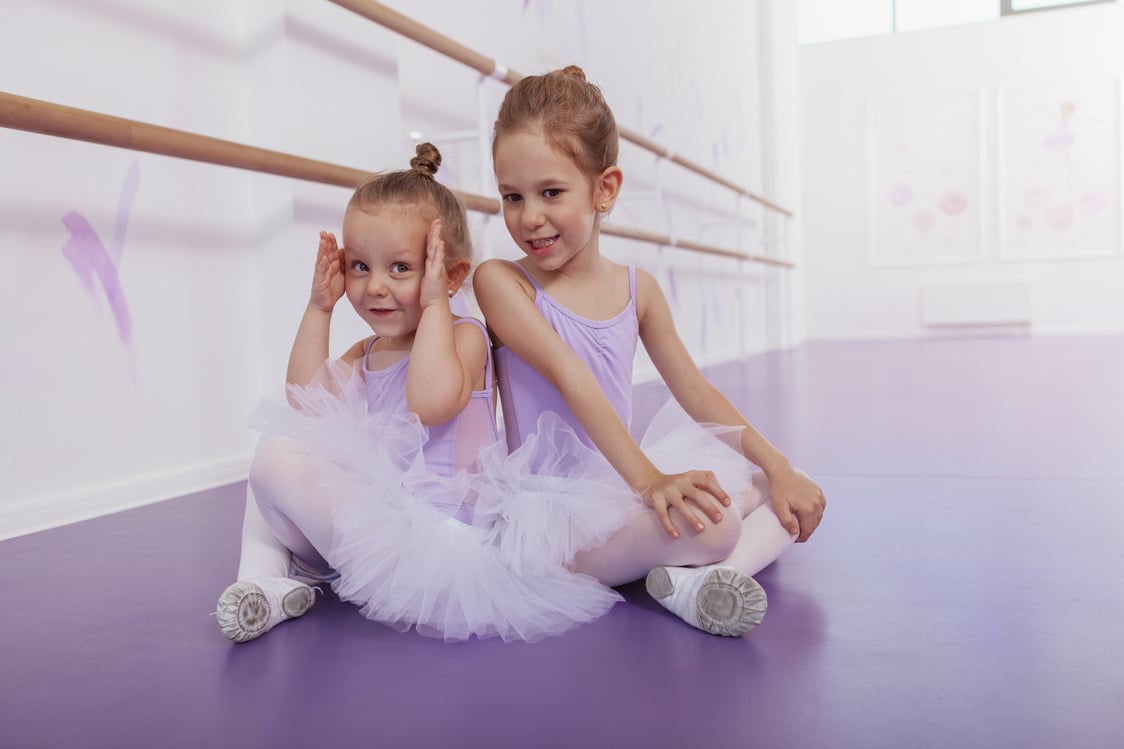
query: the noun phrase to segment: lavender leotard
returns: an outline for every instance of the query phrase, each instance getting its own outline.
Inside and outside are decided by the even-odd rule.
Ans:
[[[632,382],[633,364],[639,334],[636,307],[636,271],[631,265],[628,269],[629,281],[629,301],[623,310],[608,320],[591,320],[573,313],[544,291],[524,269],[520,269],[535,288],[535,306],[560,337],[590,368],[612,406],[627,427],[631,421]],[[587,433],[565,403],[560,392],[506,346],[495,351],[498,384],[504,408],[505,431],[509,450],[515,450],[535,428],[539,414],[545,411],[556,412],[587,446],[596,449]]]
[[[426,466],[438,475],[450,477],[461,471],[470,471],[474,468],[480,450],[499,439],[494,417],[495,412],[493,394],[491,361],[490,356],[486,365],[484,389],[472,391],[469,401],[461,412],[444,424],[428,427],[428,438],[422,448]],[[368,345],[363,362],[363,373],[369,411],[391,410],[405,401],[409,354],[385,369],[372,370],[367,366],[374,338]],[[459,318],[453,324],[471,323],[478,327],[487,340],[486,330],[481,322],[473,318]],[[471,515],[471,508],[463,507],[457,513],[457,517],[467,522]]]
[[[631,489],[591,440],[557,390],[507,347],[496,350],[497,383],[502,397],[508,452],[498,461],[492,449],[483,453],[476,510],[483,516],[495,519],[500,550],[516,570],[573,569],[580,552],[607,544],[616,533],[649,510],[640,495]],[[535,290],[535,307],[564,341],[591,369],[612,407],[627,428],[630,424],[633,362],[639,337],[635,268],[628,267],[630,299],[622,311],[606,321],[591,320],[575,314],[550,296],[522,267]],[[734,497],[749,497],[749,463],[722,439],[739,428],[696,423],[672,397],[658,413],[638,443],[655,468],[669,475],[703,466],[715,473],[721,485]]]

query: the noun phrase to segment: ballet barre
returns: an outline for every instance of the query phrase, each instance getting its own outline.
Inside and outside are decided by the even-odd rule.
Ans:
[[[26,97],[0,91],[0,126],[12,129],[161,155],[353,189],[370,171],[312,159],[185,131]],[[623,238],[782,267],[791,268],[793,263],[763,256],[754,256],[728,249],[639,230],[603,224],[601,229],[603,233]],[[501,213],[500,200],[461,191],[454,191],[467,209],[492,215]]]
[[[467,66],[486,76],[510,85],[517,83],[524,76],[492,59],[374,0],[328,0],[335,4]],[[792,212],[730,180],[715,173],[636,132],[618,125],[620,137],[673,163],[786,217],[793,217]]]

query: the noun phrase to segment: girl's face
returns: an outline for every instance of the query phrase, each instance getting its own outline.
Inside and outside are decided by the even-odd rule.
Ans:
[[[594,181],[567,156],[556,152],[538,129],[505,134],[495,144],[494,167],[500,193],[505,224],[513,239],[527,256],[543,270],[557,270],[587,250],[598,251],[597,214],[595,206]]]
[[[397,206],[384,206],[369,212],[353,208],[346,213],[343,224],[345,292],[354,309],[379,337],[406,345],[411,345],[421,316],[420,289],[425,269],[426,246],[429,223],[414,210]]]

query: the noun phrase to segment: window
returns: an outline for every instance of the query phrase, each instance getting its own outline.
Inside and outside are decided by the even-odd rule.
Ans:
[[[959,24],[998,20],[1002,17],[1037,11],[1106,3],[1117,0],[800,0],[799,19],[799,42],[805,44],[923,29]]]
[[[1068,6],[1096,4],[1116,0],[1001,0],[1002,15],[1016,14],[1029,11],[1050,9]]]
[[[938,2],[931,0],[896,0],[894,14],[894,31],[906,31],[960,24],[996,20],[999,16],[999,0],[942,0]]]

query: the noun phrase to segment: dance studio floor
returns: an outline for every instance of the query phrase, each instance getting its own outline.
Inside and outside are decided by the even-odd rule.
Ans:
[[[532,645],[479,641],[451,645],[383,628],[327,595],[305,616],[249,644],[235,645],[222,638],[210,613],[236,568],[244,486],[235,485],[0,543],[0,747],[485,747],[489,748],[850,747],[1120,748],[1124,734],[1124,335],[819,343],[757,357],[709,373],[753,422],[823,485],[830,506],[813,540],[794,548],[759,576],[771,600],[765,623],[742,639],[721,639],[693,630],[648,600],[640,584],[623,588],[627,600],[596,624]],[[637,394],[638,421],[650,416],[662,393],[649,385]]]

